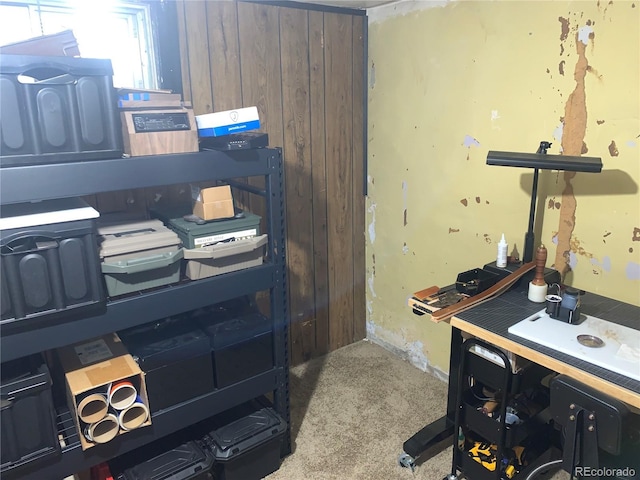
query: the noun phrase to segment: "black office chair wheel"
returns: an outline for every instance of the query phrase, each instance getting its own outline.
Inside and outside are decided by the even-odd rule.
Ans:
[[[413,471],[415,467],[415,459],[411,456],[408,454],[404,452],[403,452],[399,455],[398,459],[398,463],[401,467],[405,468],[409,468]]]

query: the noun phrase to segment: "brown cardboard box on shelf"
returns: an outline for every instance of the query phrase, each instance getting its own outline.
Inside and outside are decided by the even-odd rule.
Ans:
[[[201,188],[192,185],[192,196],[194,201],[193,214],[204,220],[211,220],[229,218],[233,217],[235,213],[232,194],[230,185],[224,185],[215,187]]]
[[[58,349],[57,354],[65,374],[65,379],[68,405],[74,419],[83,451],[100,444],[87,439],[84,434],[86,424],[80,420],[79,406],[83,398],[89,394],[98,392],[106,394],[110,385],[120,381],[129,380],[137,390],[137,394],[147,408],[149,407],[144,375],[117,335],[113,333],[97,338],[81,342]],[[137,428],[152,425],[150,416]],[[128,431],[119,426],[116,436],[124,434]]]

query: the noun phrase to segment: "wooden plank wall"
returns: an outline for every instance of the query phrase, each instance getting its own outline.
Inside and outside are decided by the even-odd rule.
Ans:
[[[290,290],[291,346],[291,363],[296,364],[365,338],[365,200],[363,194],[364,138],[364,33],[366,17],[355,15],[244,2],[189,0],[177,0],[184,99],[192,101],[196,114],[254,105],[258,107],[263,131],[269,134],[270,146],[282,146],[285,160],[288,281]],[[260,205],[250,205],[255,213],[262,214]]]

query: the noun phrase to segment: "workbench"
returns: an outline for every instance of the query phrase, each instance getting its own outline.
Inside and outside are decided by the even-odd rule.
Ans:
[[[421,429],[403,444],[403,453],[400,457],[400,465],[413,467],[414,461],[427,450],[435,454],[434,449],[444,444],[451,445],[447,439],[453,435],[456,405],[456,389],[463,336],[472,336],[508,351],[560,374],[564,374],[628,405],[637,412],[640,411],[640,382],[574,357],[514,335],[508,332],[509,327],[543,309],[545,305],[528,301],[526,286],[517,285],[508,292],[453,316],[448,321],[451,326],[451,346],[448,395],[446,412],[442,417]],[[581,312],[637,330],[640,329],[640,307],[588,292],[581,297]]]

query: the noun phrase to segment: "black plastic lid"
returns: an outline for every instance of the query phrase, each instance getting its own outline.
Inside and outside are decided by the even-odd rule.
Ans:
[[[266,317],[259,313],[252,313],[245,315],[220,321],[199,319],[199,323],[210,338],[211,346],[214,350],[220,349],[248,341],[252,338],[271,332],[271,323]]]
[[[113,76],[113,71],[111,59],[82,58],[74,57],[52,56],[41,56],[0,54],[0,73],[5,74],[13,74],[18,75],[25,74],[41,80],[43,80],[57,74],[70,74],[76,76]]]
[[[25,394],[29,389],[37,387],[42,389],[50,387],[51,381],[49,371],[43,358],[39,353],[26,357],[12,360],[2,364],[1,373],[0,396],[13,396],[18,393]]]
[[[133,356],[144,371],[149,371],[155,368],[201,355],[209,355],[211,346],[208,335],[204,331],[182,317],[178,319],[168,319],[164,321],[133,328],[118,333],[129,353]]]
[[[229,422],[220,425],[208,434],[214,456],[216,461],[227,461],[282,434],[287,428],[286,422],[271,408],[265,407],[248,413],[240,418],[234,418],[234,412],[222,414],[216,418],[223,422],[225,418],[232,418]]]
[[[170,450],[166,451],[137,465],[125,470],[118,478],[124,480],[178,480],[189,479],[199,472],[207,471],[213,466],[213,459],[209,452],[202,449],[195,442],[191,441]]]

